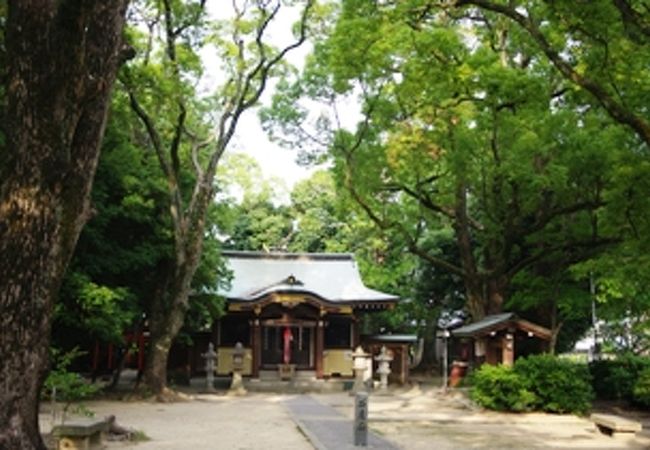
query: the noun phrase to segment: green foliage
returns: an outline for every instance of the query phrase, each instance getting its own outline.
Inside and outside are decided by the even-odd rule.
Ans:
[[[630,354],[625,354],[612,359],[594,361],[590,364],[589,368],[593,378],[593,386],[598,398],[609,400],[622,400],[633,401],[634,397],[634,389],[641,373],[650,369],[650,358],[637,356]]]
[[[565,80],[532,42],[529,35],[496,15],[479,11],[480,19],[469,24],[446,9],[423,2],[370,2],[347,0],[322,25],[326,35],[316,43],[301,78],[282,82],[272,108],[263,111],[266,128],[277,139],[307,153],[305,161],[329,160],[337,189],[346,191],[358,214],[365,214],[381,237],[383,247],[412,253],[436,268],[461,279],[467,307],[478,319],[489,310],[498,311],[509,297],[522,290],[514,304],[538,316],[544,324],[579,332],[587,314],[584,278],[565,276],[572,265],[598,256],[628,236],[629,230],[642,223],[635,208],[645,206],[638,188],[618,172],[640,166],[624,156],[640,152],[632,134]],[[452,236],[456,251],[442,251],[430,242],[437,233]],[[361,107],[352,120],[341,120],[340,112],[356,99]],[[532,297],[523,292],[529,278],[545,288]],[[556,11],[534,1],[534,13],[555,15]],[[555,30],[544,30],[556,36],[558,45],[566,45],[559,21]],[[620,219],[628,214],[634,226]],[[569,336],[561,345],[568,345],[576,336]],[[572,50],[582,47],[578,38]],[[322,108],[309,108],[316,101]],[[589,22],[601,32],[598,22]]]
[[[621,245],[598,258],[586,262],[577,266],[573,270],[579,276],[591,276],[595,283],[596,293],[596,306],[598,318],[603,322],[600,332],[603,342],[603,347],[609,352],[621,355],[627,353],[646,354],[650,347],[650,293],[647,288],[650,281],[649,233],[650,217],[650,208],[644,207],[634,211],[634,222],[641,232],[630,234]]]
[[[581,277],[576,280],[560,260],[555,264],[550,263],[537,265],[516,275],[511,283],[513,292],[506,304],[507,310],[523,311],[527,317],[536,322],[540,322],[550,328],[561,329],[553,350],[556,354],[571,350],[577,341],[583,337],[586,331],[591,325],[591,303],[593,298],[589,291],[589,282]]]
[[[470,394],[472,399],[477,403],[483,407],[499,411],[513,411],[518,412],[531,410],[536,401],[535,395],[528,389],[521,376],[511,367],[500,365],[495,366],[484,364],[472,374],[470,379],[471,387]]]
[[[41,394],[44,400],[54,400],[64,403],[62,421],[65,421],[65,416],[71,405],[87,399],[96,393],[99,389],[99,387],[86,381],[82,376],[75,372],[70,371],[69,369],[74,360],[85,354],[77,348],[67,352],[52,348],[51,351],[51,358],[53,362],[53,368],[48,375]],[[76,411],[87,415],[93,414],[81,404],[77,404]]]
[[[290,251],[324,252],[337,250],[343,239],[341,233],[345,218],[340,213],[344,209],[335,187],[333,178],[329,172],[320,170],[316,172],[308,179],[296,184],[291,194],[291,214],[295,222],[295,234],[289,246]]]
[[[590,373],[586,365],[546,354],[541,354],[518,359],[514,366],[514,370],[521,378],[527,389],[535,394],[534,409],[556,413],[573,413],[584,414],[589,410],[593,396]]]
[[[148,436],[145,431],[141,430],[135,430],[131,435],[130,441],[133,442],[146,442],[151,440],[151,437]]]
[[[593,396],[589,372],[586,366],[549,355],[533,355],[518,359],[513,367],[484,365],[472,375],[471,381],[472,385],[471,394],[472,399],[482,406],[491,409],[506,411],[518,411],[536,410],[557,413],[571,413],[584,414],[589,410]]]
[[[153,155],[145,153],[134,143],[133,134],[134,123],[130,119],[125,98],[118,95],[114,99],[92,191],[93,216],[81,233],[76,250],[67,272],[55,309],[53,332],[55,344],[63,348],[71,348],[77,345],[85,348],[95,339],[118,344],[122,342],[123,333],[138,323],[146,309],[148,298],[159,283],[160,269],[168,259],[172,248],[167,228],[165,183],[158,170],[157,163]]]
[[[55,319],[61,325],[82,330],[97,338],[107,342],[121,342],[123,332],[133,321],[136,315],[137,303],[127,288],[102,286],[95,283],[85,274],[78,272],[71,272],[66,278],[61,294],[67,298],[74,299],[74,304],[60,302],[55,307]]]
[[[640,372],[636,381],[634,385],[632,394],[634,403],[639,404],[645,407],[650,407],[650,367],[647,367]]]

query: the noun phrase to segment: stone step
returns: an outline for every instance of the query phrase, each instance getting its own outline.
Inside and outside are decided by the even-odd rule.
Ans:
[[[306,380],[295,379],[290,381],[284,380],[247,379],[244,383],[246,389],[252,392],[266,392],[289,393],[316,393],[339,392],[349,389],[353,385],[352,381],[339,379],[335,380],[320,380],[316,379]]]
[[[303,370],[297,369],[294,374],[294,380],[316,380],[316,372],[313,370]],[[280,380],[280,375],[278,370],[259,370],[259,380]]]
[[[642,427],[641,423],[611,414],[592,414],[589,419],[596,424],[601,431],[607,434],[622,433],[635,433],[641,431]]]

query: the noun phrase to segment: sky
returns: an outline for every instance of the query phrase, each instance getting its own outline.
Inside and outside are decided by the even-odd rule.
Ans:
[[[309,177],[315,169],[302,167],[296,164],[297,151],[281,147],[271,142],[262,128],[258,116],[258,108],[247,111],[243,114],[238,124],[236,133],[227,152],[240,152],[248,154],[258,161],[266,179],[276,177],[284,181],[289,190],[299,181]],[[288,43],[292,38],[290,31],[292,23],[298,19],[297,11],[284,8],[273,26],[269,28],[270,36],[270,42],[279,47],[284,43]],[[210,48],[204,50],[201,54],[207,75],[204,82],[209,90],[209,85],[219,83],[219,75],[218,62]],[[215,2],[207,2],[208,13],[213,17],[221,19],[225,18],[232,14],[231,1],[220,0]],[[304,59],[310,50],[307,43],[300,48],[293,50],[288,56],[288,61],[297,67],[302,67]],[[262,99],[262,104],[269,104],[273,85],[271,84],[267,89]]]

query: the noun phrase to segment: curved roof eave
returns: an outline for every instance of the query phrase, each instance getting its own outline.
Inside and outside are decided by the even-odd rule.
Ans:
[[[273,294],[279,294],[308,295],[322,302],[333,305],[351,305],[368,302],[379,303],[394,303],[398,301],[399,297],[386,294],[364,298],[348,299],[328,299],[312,291],[301,289],[292,289],[284,287],[285,288],[270,289],[263,292],[256,293],[255,295],[244,297],[225,297],[229,301],[245,303],[256,303],[264,299]]]

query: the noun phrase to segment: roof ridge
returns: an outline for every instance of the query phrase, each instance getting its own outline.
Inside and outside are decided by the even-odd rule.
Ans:
[[[353,254],[349,253],[314,253],[302,252],[298,253],[286,252],[271,252],[249,251],[227,250],[223,250],[221,255],[228,257],[246,259],[259,259],[282,260],[316,260],[351,261],[355,260]]]

